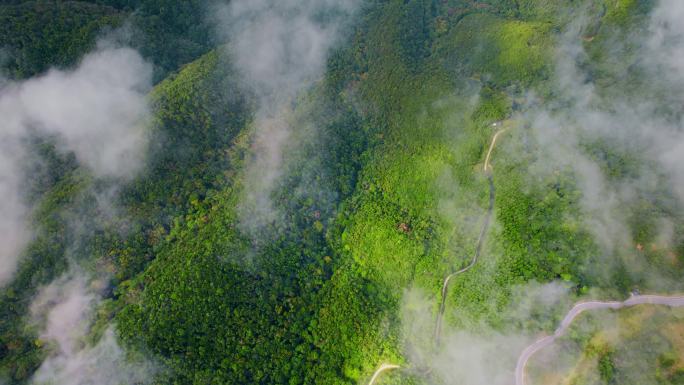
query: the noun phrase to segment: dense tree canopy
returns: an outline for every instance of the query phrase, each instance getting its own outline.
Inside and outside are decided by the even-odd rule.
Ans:
[[[109,186],[79,166],[73,155],[59,151],[59,138],[38,136],[26,140],[36,162],[27,165],[29,199],[36,204],[31,223],[36,230],[12,283],[0,291],[0,383],[26,384],[49,352],[34,327],[25,326],[31,301],[38,289],[63,273],[74,255],[91,270],[106,269],[109,285],[94,322],[113,322],[125,348],[152,355],[165,369],[156,381],[177,384],[355,384],[367,380],[380,362],[410,360],[402,317],[402,298],[408,288],[420,288],[430,300],[430,318],[436,314],[443,277],[469,261],[489,197],[488,182],[482,166],[495,126],[510,128],[495,154],[493,179],[497,197],[482,262],[452,284],[446,302],[460,313],[447,312],[445,322],[452,327],[511,328],[504,316],[517,286],[532,282],[568,281],[574,296],[596,288],[624,295],[647,278],[629,270],[622,260],[612,267],[610,279],[597,274],[593,267],[605,252],[583,222],[581,185],[569,166],[542,173],[532,169],[540,151],[528,127],[510,119],[533,89],[542,101],[556,102],[559,93],[549,85],[554,65],[553,47],[568,17],[559,10],[570,5],[550,0],[489,1],[451,0],[367,1],[340,43],[332,48],[323,73],[287,105],[296,147],[283,162],[283,173],[269,196],[281,212],[283,221],[263,229],[258,239],[241,226],[240,200],[246,188],[245,168],[252,155],[258,98],[249,88],[207,20],[208,4],[202,1],[138,0],[48,1],[5,1],[0,6],[0,64],[8,77],[18,80],[46,72],[50,67],[72,68],[99,38],[120,27],[132,29],[125,40],[155,66],[155,87],[148,96],[153,118],[148,128],[151,143],[143,172],[118,190],[116,203],[126,218],[120,221],[103,215],[96,198]],[[586,67],[597,83],[629,87],[640,74],[622,75],[600,48],[631,24],[635,31],[645,29],[643,15],[653,7],[649,1],[605,0],[587,43]],[[654,228],[662,217],[681,230],[680,207],[661,180],[636,194],[638,205],[629,208],[629,230],[639,245],[657,244]],[[615,186],[632,177],[645,162],[639,155],[612,148],[610,143],[588,138],[581,148]],[[673,234],[673,250],[653,248],[639,251],[661,273],[675,278],[681,273],[682,237]],[[616,353],[607,348],[596,353],[600,377],[606,385],[621,377],[614,367]],[[421,383],[420,375],[411,372],[385,380],[389,383]],[[75,216],[87,218],[81,228],[67,225]],[[681,374],[667,373],[663,383],[676,383]],[[658,365],[671,367],[670,357],[663,356]]]

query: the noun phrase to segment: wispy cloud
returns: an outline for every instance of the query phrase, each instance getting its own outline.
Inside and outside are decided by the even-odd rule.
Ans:
[[[326,0],[284,1],[262,0],[237,0],[218,8],[216,20],[220,31],[230,38],[229,50],[231,62],[243,78],[244,86],[254,93],[257,103],[252,141],[252,156],[247,163],[244,174],[244,189],[239,208],[241,227],[252,235],[259,234],[265,226],[279,222],[282,214],[272,199],[272,194],[287,162],[288,154],[297,150],[297,144],[292,141],[293,125],[292,111],[297,95],[310,86],[322,76],[329,51],[336,42],[341,30],[358,4],[358,0],[332,1]]]
[[[624,46],[629,45],[630,64],[617,69],[612,82],[597,84],[590,62],[595,59],[586,48],[598,43],[583,36],[588,18],[575,17],[557,41],[555,77],[534,95],[530,92],[530,102],[517,119],[530,125],[540,160],[529,167],[531,172],[549,175],[560,169],[573,169],[582,197],[582,214],[605,255],[600,264],[592,265],[589,273],[611,279],[616,260],[622,262],[633,276],[640,278],[645,290],[668,291],[680,289],[681,283],[665,279],[636,251],[631,226],[630,210],[643,199],[660,204],[669,200],[671,191],[680,206],[684,201],[684,168],[681,163],[684,146],[684,112],[681,101],[684,93],[684,3],[673,0],[660,0],[642,26],[643,34],[627,33],[628,42],[607,38],[607,55],[625,54]],[[532,282],[512,289],[509,306],[496,315],[506,323],[492,325],[477,320],[457,307],[452,313],[464,326],[455,331],[446,323],[440,346],[436,348],[430,343],[435,299],[411,290],[405,294],[402,306],[402,321],[406,355],[413,368],[429,369],[435,383],[484,385],[513,383],[517,357],[540,334],[548,334],[557,327],[560,319],[576,299],[567,285],[558,283],[540,284]],[[582,346],[561,339],[530,364],[553,368],[560,377],[576,365]],[[590,143],[601,143],[621,154],[633,155],[638,161],[624,166],[629,170],[623,174],[607,175],[604,159],[588,150]],[[677,212],[656,212],[656,241],[672,247],[676,232]],[[592,315],[591,319],[615,324],[614,314],[605,312]],[[632,349],[628,355],[636,362],[652,349]],[[573,326],[579,334],[596,332],[598,326],[587,327],[580,323]],[[591,293],[590,297],[604,298],[608,295],[604,291]],[[611,289],[617,282],[603,280]],[[517,129],[526,130],[525,123]]]
[[[31,237],[28,221],[31,209],[24,198],[23,181],[32,175],[25,175],[23,166],[28,160],[23,141],[28,134],[49,135],[56,139],[58,149],[64,153],[73,153],[80,164],[98,177],[121,180],[128,180],[143,166],[147,137],[145,126],[149,113],[145,97],[151,86],[151,68],[136,51],[128,48],[116,48],[109,45],[85,56],[76,69],[69,71],[52,70],[42,76],[21,82],[6,82],[0,89],[0,114],[3,118],[0,128],[0,192],[3,196],[0,206],[0,286],[8,282],[16,268],[22,249]]]
[[[451,327],[446,323],[438,346],[434,346],[433,333],[435,321],[432,311],[434,304],[426,294],[418,289],[407,290],[403,296],[401,308],[404,344],[410,365],[409,372],[420,373],[430,373],[427,383],[481,385],[510,385],[514,379],[514,370],[518,354],[530,341],[528,334],[547,329],[551,329],[564,309],[568,307],[571,300],[568,285],[555,282],[544,284],[530,281],[530,283],[513,287],[509,305],[501,310],[500,316],[507,321],[504,327],[494,327],[481,321],[467,321],[468,327],[457,329]],[[467,318],[466,314],[458,314],[463,309],[453,308],[446,313]]]
[[[32,378],[32,384],[71,385],[96,385],[140,384],[149,382],[160,368],[151,361],[140,358],[135,360],[128,356],[119,345],[113,328],[111,325],[95,345],[88,345],[87,340],[95,307],[99,300],[99,296],[92,283],[87,281],[84,272],[74,270],[41,289],[31,305],[32,322],[41,329],[40,339],[49,346],[47,356]]]
[[[630,25],[644,33],[625,33],[621,39],[604,35],[604,40],[587,42],[581,34],[588,18],[577,17],[558,41],[555,77],[550,84],[553,90],[552,97],[546,100],[536,100],[523,117],[530,122],[541,150],[544,166],[536,169],[541,172],[562,168],[574,169],[582,196],[583,211],[589,228],[602,248],[605,257],[595,271],[604,275],[611,272],[618,260],[634,274],[644,276],[651,268],[649,263],[635,256],[635,242],[631,228],[633,209],[641,202],[648,201],[661,206],[658,210],[667,211],[662,206],[673,206],[667,202],[669,193],[674,193],[680,207],[684,202],[684,168],[681,163],[684,146],[684,125],[681,102],[684,91],[684,28],[679,18],[684,14],[684,6],[678,1],[664,0],[657,3],[645,25]],[[628,164],[610,163],[611,167],[623,167],[624,171],[611,176],[606,173],[609,154],[593,151],[588,148],[597,144],[634,162]],[[601,44],[610,61],[626,60],[631,64],[605,70],[606,65],[585,49],[593,44]],[[604,66],[601,71],[614,71],[611,82],[596,83],[596,66]],[[673,212],[662,212],[655,226],[665,226],[653,232],[667,231]],[[657,279],[648,283],[659,286]]]

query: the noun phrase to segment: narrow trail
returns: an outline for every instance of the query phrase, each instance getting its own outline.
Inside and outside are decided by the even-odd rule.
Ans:
[[[535,353],[554,343],[556,339],[564,335],[576,318],[585,311],[601,309],[619,309],[643,304],[658,305],[673,307],[684,307],[684,296],[674,295],[670,296],[650,295],[634,295],[624,301],[586,301],[575,304],[563,319],[560,325],[553,334],[542,338],[525,348],[521,353],[518,359],[515,371],[515,385],[525,385],[525,370],[528,362]],[[490,164],[491,155],[499,135],[508,130],[504,128],[496,132],[492,138],[484,163],[483,170],[487,177],[489,185],[489,205],[478,238],[474,255],[468,265],[446,276],[442,284],[440,306],[436,321],[434,336],[435,347],[439,345],[448,289],[453,278],[468,271],[476,265],[482,249],[490,223],[495,201],[495,190],[493,179],[492,168]],[[373,385],[384,372],[402,368],[397,364],[383,363],[374,373],[367,385]],[[422,374],[430,374],[429,369]]]
[[[644,304],[661,305],[672,307],[684,307],[684,296],[634,295],[622,302],[614,301],[600,302],[602,301],[592,301],[580,302],[574,305],[564,318],[554,334],[541,338],[523,350],[518,359],[515,371],[515,385],[525,385],[525,369],[530,358],[540,350],[553,344],[557,338],[563,336],[577,316],[586,311],[600,309],[617,309]]]
[[[495,190],[492,176],[490,172],[487,176],[489,187],[489,203],[488,207],[481,230],[479,234],[474,255],[469,264],[463,268],[446,276],[443,282],[441,293],[441,301],[439,311],[437,316],[434,334],[434,340],[435,346],[439,346],[439,342],[441,335],[443,317],[445,310],[447,296],[450,283],[453,278],[461,274],[466,272],[475,266],[480,256],[493,211],[495,200]]]
[[[489,186],[489,204],[478,238],[474,255],[469,264],[465,267],[446,276],[442,285],[440,306],[436,321],[434,333],[434,345],[438,347],[441,333],[443,317],[445,310],[447,295],[450,283],[454,277],[466,272],[475,266],[479,258],[490,223],[495,201],[495,190],[490,159],[498,137],[502,133],[508,129],[504,128],[497,131],[492,138],[484,163],[483,170],[487,177]],[[399,369],[400,365],[384,363],[374,372],[368,385],[373,385],[382,373],[390,370]],[[425,373],[426,374],[430,372],[429,368]]]
[[[438,346],[441,335],[443,316],[445,311],[446,301],[449,285],[452,279],[458,275],[466,272],[475,266],[479,258],[490,223],[495,201],[495,189],[493,179],[492,168],[490,164],[491,155],[499,135],[506,131],[505,128],[496,132],[492,138],[484,163],[483,170],[487,177],[489,186],[489,205],[477,240],[475,253],[469,264],[465,267],[446,276],[443,282],[441,293],[441,301],[436,323],[434,334],[434,340],[435,346]]]

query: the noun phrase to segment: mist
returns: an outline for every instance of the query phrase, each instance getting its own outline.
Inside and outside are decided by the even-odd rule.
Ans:
[[[524,285],[519,285],[512,288],[510,303],[498,311],[506,324],[502,327],[497,327],[476,319],[472,319],[456,306],[448,307],[445,315],[446,321],[457,317],[467,326],[459,328],[452,327],[450,322],[445,322],[439,345],[435,346],[433,336],[435,321],[431,309],[434,309],[434,298],[429,298],[422,290],[415,288],[406,291],[402,299],[401,312],[403,329],[402,336],[406,356],[411,367],[406,369],[410,373],[429,372],[426,383],[433,384],[504,385],[514,384],[514,369],[518,355],[531,341],[530,332],[538,333],[546,329],[552,329],[572,301],[568,284],[553,282],[545,284],[531,282]],[[483,307],[497,307],[493,303]]]
[[[558,40],[551,96],[544,100],[532,95],[532,104],[521,116],[522,120],[529,122],[540,153],[540,161],[533,165],[534,172],[548,175],[558,169],[572,169],[582,195],[581,202],[586,224],[601,249],[601,263],[591,269],[605,281],[618,264],[625,266],[633,277],[643,280],[646,285],[658,290],[671,290],[678,283],[663,280],[637,251],[645,246],[636,242],[630,223],[638,219],[631,209],[645,202],[655,207],[649,214],[661,216],[654,220],[654,232],[665,235],[659,237],[659,247],[673,248],[672,222],[684,200],[684,173],[681,164],[684,141],[681,101],[684,90],[684,27],[681,22],[684,6],[680,1],[663,0],[658,3],[642,27],[644,34],[614,35],[621,33],[613,31],[601,48],[610,56],[598,66],[624,59],[628,64],[612,66],[609,80],[597,84],[595,77],[604,67],[595,68],[588,64],[592,53],[586,50],[593,42],[582,38],[591,16],[586,12],[572,22]],[[606,159],[591,150],[598,143],[631,161],[618,175],[609,175],[606,170]]]
[[[147,383],[159,370],[158,365],[141,357],[133,358],[128,356],[119,345],[113,327],[109,325],[95,345],[91,345],[87,342],[96,306],[100,299],[95,281],[87,281],[85,273],[75,268],[68,273],[42,288],[31,304],[31,312],[32,324],[41,330],[39,343],[49,344],[48,356],[34,374],[31,383],[35,384],[70,385],[87,385],[94,384],[113,385],[139,383]]]
[[[144,97],[151,87],[151,66],[133,49],[104,46],[85,56],[76,69],[69,71],[51,70],[44,75],[21,82],[6,82],[0,89],[0,115],[4,116],[0,135],[0,192],[3,196],[0,207],[0,285],[6,285],[16,269],[22,249],[31,238],[31,207],[25,196],[24,181],[33,175],[25,175],[25,165],[29,162],[27,150],[23,141],[31,134],[55,138],[58,151],[64,154],[74,154],[78,162],[95,177],[121,181],[130,180],[143,166],[148,139],[145,127],[150,114]]]
[[[5,81],[0,83],[0,113],[3,117],[0,134],[0,212],[0,285],[8,285],[21,261],[22,250],[41,229],[39,223],[32,218],[33,205],[40,204],[40,197],[28,198],[35,165],[41,166],[42,158],[30,149],[30,138],[45,138],[62,156],[73,156],[82,173],[101,183],[99,188],[88,186],[82,193],[93,199],[98,208],[98,218],[81,218],[79,208],[61,213],[76,243],[88,238],[103,221],[124,219],[115,204],[118,190],[140,172],[145,165],[150,117],[147,95],[152,86],[152,67],[137,51],[106,40],[100,40],[96,50],[86,55],[75,68],[68,70],[50,70],[44,74],[24,81]],[[74,254],[80,252],[77,244],[68,244],[66,250],[68,272],[42,288],[32,300],[27,327],[36,332],[47,356],[30,381],[34,384],[101,384],[144,383],[158,371],[158,366],[145,359],[132,357],[119,346],[113,325],[104,325],[105,330],[98,336],[93,334],[95,312],[102,300],[103,291],[110,277],[103,272],[95,272],[80,267],[80,261],[93,256]],[[84,197],[75,197],[78,206]]]
[[[684,202],[684,115],[681,102],[684,92],[684,3],[673,0],[659,1],[642,24],[643,34],[608,36],[607,61],[628,58],[627,64],[613,68],[611,82],[599,82],[596,74],[600,71],[589,65],[592,53],[586,48],[594,42],[583,35],[593,15],[585,8],[557,38],[550,89],[528,90],[527,103],[512,119],[521,122],[514,130],[529,131],[538,158],[529,170],[535,177],[529,184],[563,169],[572,169],[581,197],[581,209],[585,224],[599,247],[600,257],[587,269],[601,284],[599,289],[582,296],[588,298],[624,300],[625,293],[616,293],[612,273],[621,264],[644,292],[673,293],[682,288],[681,282],[665,276],[642,255],[631,229],[630,208],[644,201],[663,206],[650,212],[657,217],[654,222],[655,244],[663,249],[674,248],[677,241],[679,210]],[[430,369],[430,376],[425,383],[481,385],[512,384],[517,359],[522,350],[541,336],[552,334],[565,314],[579,298],[566,283],[539,284],[532,282],[515,288],[507,306],[498,316],[504,323],[487,324],[452,303],[447,306],[442,342],[435,348],[430,334],[434,326],[435,299],[415,289],[405,293],[402,305],[403,345],[408,364],[407,373]],[[584,346],[567,336],[531,358],[529,366],[534,374],[542,367],[547,373],[555,372],[560,379],[579,363]],[[608,174],[602,160],[586,149],[597,142],[637,159],[626,173],[617,176]],[[588,313],[573,324],[572,332],[575,339],[603,330],[607,325],[615,325],[619,313],[601,310]],[[663,343],[656,346],[640,346],[616,353],[630,360],[620,363],[621,367],[641,362],[648,355],[653,358]],[[630,370],[626,379],[645,377]],[[496,309],[496,305],[478,304],[482,308]],[[545,383],[539,379],[531,378],[529,383]],[[505,140],[499,151],[506,151]]]
[[[238,208],[241,228],[253,237],[258,237],[266,226],[279,225],[284,215],[272,197],[291,154],[297,152],[300,143],[293,139],[295,131],[306,124],[293,118],[298,96],[317,82],[323,75],[328,55],[358,4],[357,0],[334,1],[324,0],[286,1],[263,0],[237,0],[217,8],[215,19],[220,34],[229,38],[228,59],[243,79],[243,86],[255,95],[256,110],[252,124],[251,155],[245,166],[242,195]]]

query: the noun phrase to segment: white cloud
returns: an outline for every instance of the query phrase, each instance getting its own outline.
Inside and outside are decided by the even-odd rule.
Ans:
[[[629,27],[645,32],[624,35],[629,42],[612,39],[587,43],[580,37],[585,18],[577,17],[558,42],[555,77],[550,84],[554,91],[553,100],[544,101],[530,107],[525,116],[531,123],[543,155],[535,170],[543,173],[562,168],[573,168],[583,195],[581,201],[586,223],[603,249],[605,257],[601,265],[596,267],[597,272],[608,273],[615,256],[619,256],[630,270],[641,273],[650,268],[647,263],[634,257],[634,242],[628,222],[630,211],[640,199],[654,191],[674,191],[679,196],[680,204],[684,202],[684,120],[681,100],[684,95],[684,27],[680,20],[684,12],[684,4],[675,0],[661,0],[655,7],[645,26],[634,25]],[[591,44],[609,44],[605,51],[608,56],[629,53],[634,59],[632,65],[617,76],[618,80],[608,86],[595,84],[587,64],[590,58],[584,48]],[[619,178],[608,178],[598,161],[587,153],[585,145],[596,141],[607,143],[618,153],[634,156],[638,161],[628,166],[630,174]],[[638,83],[627,84],[622,80],[634,76]],[[663,179],[669,179],[669,184],[662,184]],[[610,62],[618,59],[611,56]]]
[[[292,132],[298,128],[292,126],[292,104],[299,93],[309,87],[323,75],[329,51],[336,42],[342,27],[350,20],[350,16],[358,4],[357,0],[336,1],[322,0],[286,1],[263,0],[237,0],[217,9],[216,18],[219,30],[230,38],[229,50],[232,64],[243,77],[244,85],[256,95],[258,105],[254,123],[253,150],[252,158],[246,163],[243,196],[238,208],[242,228],[256,237],[264,226],[278,223],[282,214],[271,198],[278,181],[283,175],[288,153],[296,151],[298,143],[292,143]]]
[[[93,311],[99,299],[98,295],[91,289],[82,272],[71,272],[43,288],[36,297],[31,306],[31,312],[34,322],[42,328],[40,339],[55,346],[49,350],[49,355],[34,374],[31,382],[36,385],[46,384],[55,385],[114,385],[139,383],[146,383],[158,370],[157,365],[145,360],[131,360],[118,344],[113,327],[109,327],[97,343],[93,346],[86,344],[86,338],[92,321]]]
[[[85,56],[77,68],[71,71],[52,70],[42,76],[17,83],[4,83],[0,91],[0,115],[3,119],[0,123],[0,193],[4,197],[0,202],[0,286],[9,282],[15,270],[22,250],[31,236],[27,222],[31,210],[24,198],[23,181],[25,177],[23,168],[27,154],[21,141],[30,132],[53,135],[57,140],[59,149],[66,153],[74,153],[79,162],[99,177],[127,179],[133,176],[143,164],[147,139],[145,127],[148,116],[148,109],[145,97],[151,85],[151,67],[133,49],[109,47]]]

